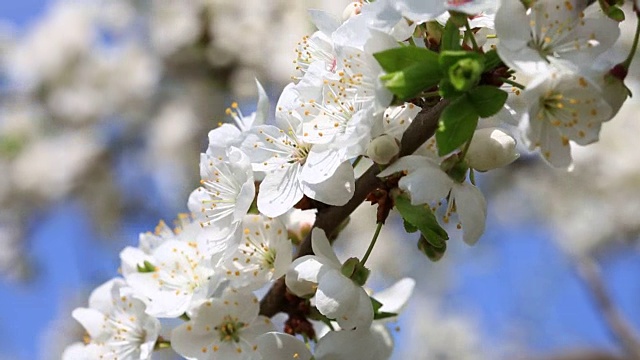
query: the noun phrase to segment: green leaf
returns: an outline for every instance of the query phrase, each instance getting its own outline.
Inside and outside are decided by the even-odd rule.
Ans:
[[[419,250],[429,258],[430,260],[435,262],[440,260],[444,256],[447,247],[445,242],[443,247],[438,247],[432,245],[428,240],[421,236],[419,240],[417,245]]]
[[[411,66],[405,69],[384,75],[381,78],[385,86],[396,96],[403,100],[410,99],[417,96],[423,91],[432,87],[438,83],[442,77],[439,69],[436,63],[419,63]]]
[[[624,0],[598,0],[600,6],[604,13],[610,18],[618,22],[625,20],[625,16],[623,11],[618,7],[624,4]]]
[[[464,94],[464,92],[460,91],[454,87],[454,86],[449,79],[442,79],[439,84],[439,93],[442,98],[451,100],[456,98]]]
[[[445,25],[440,47],[442,51],[455,50],[461,50],[460,37],[460,31],[458,26],[453,22],[451,18],[450,18]]]
[[[459,27],[461,27],[465,26],[466,22],[467,22],[468,16],[467,14],[455,11],[450,11],[449,13],[451,17],[448,19]]]
[[[316,307],[312,306],[309,306],[310,310],[308,315],[307,317],[312,320],[314,320],[322,322],[328,326],[332,326],[331,321],[331,319],[324,315],[319,312]]]
[[[607,12],[607,16],[613,20],[618,21],[616,22],[621,22],[625,20],[625,15],[623,10],[616,6],[611,6]]]
[[[421,205],[412,205],[407,195],[401,194],[395,198],[395,206],[405,221],[417,228],[426,239],[435,246],[440,247],[445,246],[445,241],[449,238],[447,233],[439,224],[429,206]]]
[[[440,157],[443,156],[455,150],[470,139],[476,129],[479,115],[474,105],[469,99],[468,95],[466,94],[451,102],[444,110],[440,118],[439,127],[436,133],[436,139]]]
[[[374,315],[374,320],[376,320],[388,318],[397,316],[399,314],[388,312],[380,312],[379,309],[384,305],[372,297],[370,297],[370,300],[372,304]]]
[[[413,233],[418,231],[418,228],[413,225],[405,220],[403,218],[403,223],[405,231],[408,233]]]
[[[411,46],[407,46],[388,50],[373,55],[388,74],[383,75],[381,79],[386,87],[395,95],[403,100],[413,98],[425,90],[437,84],[442,77],[438,63],[438,54],[430,50]]]
[[[414,65],[422,63],[438,63],[438,54],[430,50],[413,46],[405,46],[391,49],[376,53],[373,55],[384,70],[389,73],[399,71]]]
[[[376,312],[378,313],[374,313],[374,320],[377,320],[389,318],[398,316],[398,314],[397,313],[387,312]]]
[[[370,297],[371,305],[372,303],[373,312],[375,313],[379,311],[379,310],[383,305],[381,302],[376,299],[372,297]]]
[[[504,105],[509,95],[504,91],[496,87],[488,85],[482,85],[470,90],[468,94],[469,101],[473,104],[477,113],[480,117],[485,118],[494,115],[500,111]]]

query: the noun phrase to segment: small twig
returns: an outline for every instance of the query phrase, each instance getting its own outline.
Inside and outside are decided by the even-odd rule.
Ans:
[[[592,258],[584,257],[576,261],[578,273],[589,291],[593,297],[596,305],[604,318],[609,330],[617,341],[618,340],[629,358],[630,359],[640,359],[640,342],[634,330],[625,319],[615,305],[608,293],[603,279],[602,278],[600,269],[597,264]]]

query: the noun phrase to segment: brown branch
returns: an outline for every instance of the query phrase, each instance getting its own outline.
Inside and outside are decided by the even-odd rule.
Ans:
[[[365,199],[368,194],[379,186],[381,182],[376,176],[380,171],[379,166],[372,166],[356,181],[354,194],[348,203],[342,206],[332,206],[318,210],[314,226],[323,229],[328,235],[333,233],[339,226]],[[448,101],[443,100],[431,108],[425,108],[419,113],[405,132],[402,138],[400,156],[412,154],[434,134],[437,128],[440,115],[448,103]],[[283,310],[286,286],[282,277],[273,286],[261,301],[260,314],[270,317]],[[311,231],[299,247],[295,258],[312,254],[311,241]]]
[[[640,343],[634,330],[622,315],[613,302],[608,293],[599,268],[593,259],[585,257],[577,260],[577,266],[578,272],[581,278],[593,297],[596,305],[603,316],[606,323],[613,336],[620,342],[629,359],[640,359]]]

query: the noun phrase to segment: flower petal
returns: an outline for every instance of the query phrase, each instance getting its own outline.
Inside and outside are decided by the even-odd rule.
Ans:
[[[352,165],[349,162],[345,161],[338,167],[330,178],[320,183],[314,184],[303,182],[304,188],[304,193],[311,198],[330,205],[341,206],[347,203],[351,198],[355,189],[355,177]]]
[[[467,244],[471,245],[475,244],[484,232],[486,219],[486,202],[484,196],[478,188],[468,183],[456,184],[452,189],[452,196],[455,202],[457,211],[463,230],[463,239]]]
[[[374,294],[373,297],[383,305],[379,310],[383,312],[399,313],[405,305],[413,292],[415,285],[415,280],[408,278],[403,278],[391,286],[381,291]]]
[[[258,197],[257,205],[260,212],[270,217],[276,217],[285,213],[293,207],[303,196],[302,188],[299,181],[299,177],[301,169],[298,165],[288,166],[284,171],[275,171],[267,174],[260,186]]]
[[[276,332],[269,332],[258,337],[257,342],[258,346],[258,350],[264,359],[287,359],[310,360],[312,355],[304,343],[295,337],[288,334]]]

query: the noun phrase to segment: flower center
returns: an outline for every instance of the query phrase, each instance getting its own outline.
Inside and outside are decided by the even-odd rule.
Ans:
[[[271,248],[267,247],[264,247],[265,253],[264,251],[263,257],[263,261],[265,265],[269,268],[273,268],[275,262],[276,254],[277,256],[276,251]]]
[[[220,340],[224,342],[230,342],[232,341],[238,343],[240,340],[240,335],[241,329],[247,325],[242,322],[240,322],[234,319],[230,316],[225,316],[222,324],[215,328],[215,329],[219,331],[220,336]]]
[[[288,162],[291,164],[298,163],[303,166],[309,153],[312,145],[301,142],[292,145],[295,149],[293,152],[292,157]]]

